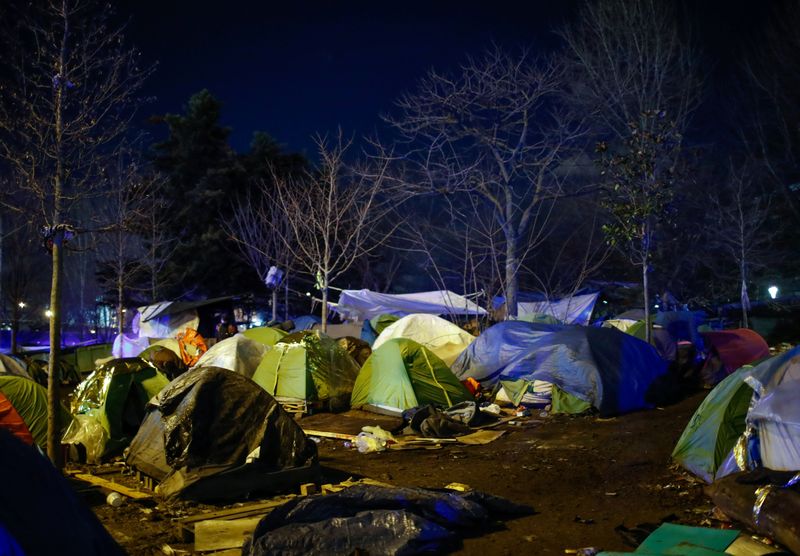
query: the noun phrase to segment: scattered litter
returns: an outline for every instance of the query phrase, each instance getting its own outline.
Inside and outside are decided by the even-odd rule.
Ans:
[[[594,524],[595,522],[593,519],[589,518],[583,518],[580,516],[575,516],[574,521],[573,519],[574,522],[588,525],[590,524]]]
[[[565,549],[565,554],[574,554],[580,556],[594,556],[600,553],[601,548],[593,547],[583,547],[585,548],[569,549]]]
[[[116,492],[112,492],[107,496],[106,501],[108,505],[116,508],[120,506],[124,503],[125,499],[122,495]]]
[[[494,415],[499,416],[501,413],[501,409],[499,405],[493,403],[485,406],[480,407],[480,411]]]
[[[618,495],[618,493],[616,492],[605,492],[605,496],[613,497]]]

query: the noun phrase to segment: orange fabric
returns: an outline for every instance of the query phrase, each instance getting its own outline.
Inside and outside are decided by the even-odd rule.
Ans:
[[[187,328],[185,332],[179,333],[177,337],[180,353],[184,363],[189,367],[193,366],[208,349],[204,339],[195,329]]]
[[[29,445],[33,445],[33,438],[26,424],[7,397],[0,392],[0,427],[5,428],[25,443]]]

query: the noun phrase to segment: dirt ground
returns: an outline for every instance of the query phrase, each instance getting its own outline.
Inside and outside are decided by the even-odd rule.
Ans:
[[[709,523],[711,504],[702,491],[702,484],[672,465],[669,456],[682,430],[705,394],[701,392],[669,407],[604,419],[593,416],[533,416],[527,427],[501,425],[506,434],[490,444],[477,446],[449,445],[437,450],[392,451],[364,454],[345,447],[342,440],[323,439],[318,443],[324,482],[337,482],[347,477],[368,477],[396,485],[440,488],[455,481],[532,507],[536,513],[491,527],[463,540],[462,554],[564,554],[566,549],[597,547],[609,550],[633,550],[615,528],[667,521],[691,524]],[[173,549],[190,551],[193,545],[180,542],[173,518],[218,508],[187,503],[168,506],[129,501],[117,509],[107,505],[103,493],[91,488],[82,493],[106,527],[131,555],[161,553],[165,543]],[[321,413],[301,420],[303,428],[353,433],[369,421],[389,427],[386,418],[359,412],[352,418]],[[112,476],[121,466],[107,466],[93,470]],[[120,478],[132,482],[133,476]]]

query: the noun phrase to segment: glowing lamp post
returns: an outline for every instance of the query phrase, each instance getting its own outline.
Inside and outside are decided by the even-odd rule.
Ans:
[[[772,299],[776,299],[777,295],[778,295],[779,289],[776,285],[772,285],[767,290],[769,294]]]

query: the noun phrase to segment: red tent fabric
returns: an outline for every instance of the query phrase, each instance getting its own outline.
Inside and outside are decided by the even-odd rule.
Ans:
[[[741,328],[739,329],[706,332],[702,333],[704,339],[718,355],[723,365],[726,374],[730,374],[742,366],[746,365],[770,355],[767,342],[756,331]]]
[[[0,427],[7,429],[18,438],[28,445],[33,445],[33,437],[26,424],[9,399],[0,391]]]

